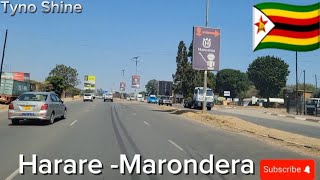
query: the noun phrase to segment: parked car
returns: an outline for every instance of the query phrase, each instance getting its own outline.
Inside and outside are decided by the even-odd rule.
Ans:
[[[156,97],[152,96],[149,97],[147,102],[150,103],[157,104],[158,103],[158,99]]]
[[[93,102],[93,98],[94,99],[92,94],[88,93],[85,93],[83,97],[83,102],[88,101],[89,101]]]
[[[320,114],[320,98],[311,98],[307,101],[306,106],[307,115],[308,114],[312,115],[316,115]]]
[[[13,101],[9,104],[8,115],[8,119],[11,120],[13,125],[18,125],[21,120],[44,120],[49,122],[49,124],[53,124],[56,118],[60,118],[65,119],[67,114],[67,108],[62,100],[53,92],[29,92],[21,94],[15,101]]]
[[[159,105],[165,105],[170,106],[168,105],[172,106],[172,98],[168,96],[161,96],[158,102]]]

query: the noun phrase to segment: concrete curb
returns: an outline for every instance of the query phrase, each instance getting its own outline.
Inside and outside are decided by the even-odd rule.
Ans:
[[[291,115],[278,114],[266,112],[263,112],[266,114],[276,116],[283,117],[287,117],[292,118],[297,120],[308,121],[313,122],[320,123],[320,120],[306,117],[299,117]]]

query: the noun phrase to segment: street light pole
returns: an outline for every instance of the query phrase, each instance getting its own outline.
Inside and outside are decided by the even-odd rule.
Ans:
[[[205,70],[204,73],[204,81],[203,96],[204,96],[203,107],[202,112],[205,113],[206,111],[206,102],[207,86],[207,70]],[[209,11],[209,0],[206,0],[206,22],[205,26],[208,27]]]
[[[3,49],[2,57],[0,71],[0,88],[1,86],[1,79],[2,75],[3,65],[5,53],[7,39],[8,29],[6,29],[5,38]]]
[[[318,79],[317,78],[317,74],[315,74],[315,80],[316,92],[316,94],[318,90],[317,83]]]

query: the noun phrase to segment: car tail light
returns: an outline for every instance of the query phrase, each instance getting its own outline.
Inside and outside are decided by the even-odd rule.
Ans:
[[[41,106],[41,110],[47,110],[48,108],[48,104],[44,104]]]
[[[9,109],[14,109],[14,107],[12,103],[10,104],[9,105]]]

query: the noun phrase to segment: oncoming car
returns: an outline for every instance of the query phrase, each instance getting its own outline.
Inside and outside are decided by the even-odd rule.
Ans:
[[[18,125],[21,120],[42,120],[46,121],[52,125],[57,118],[65,119],[67,114],[67,108],[62,100],[55,93],[51,92],[28,92],[20,95],[16,100],[11,102],[9,106],[8,113],[8,119],[11,120],[13,125]]]

